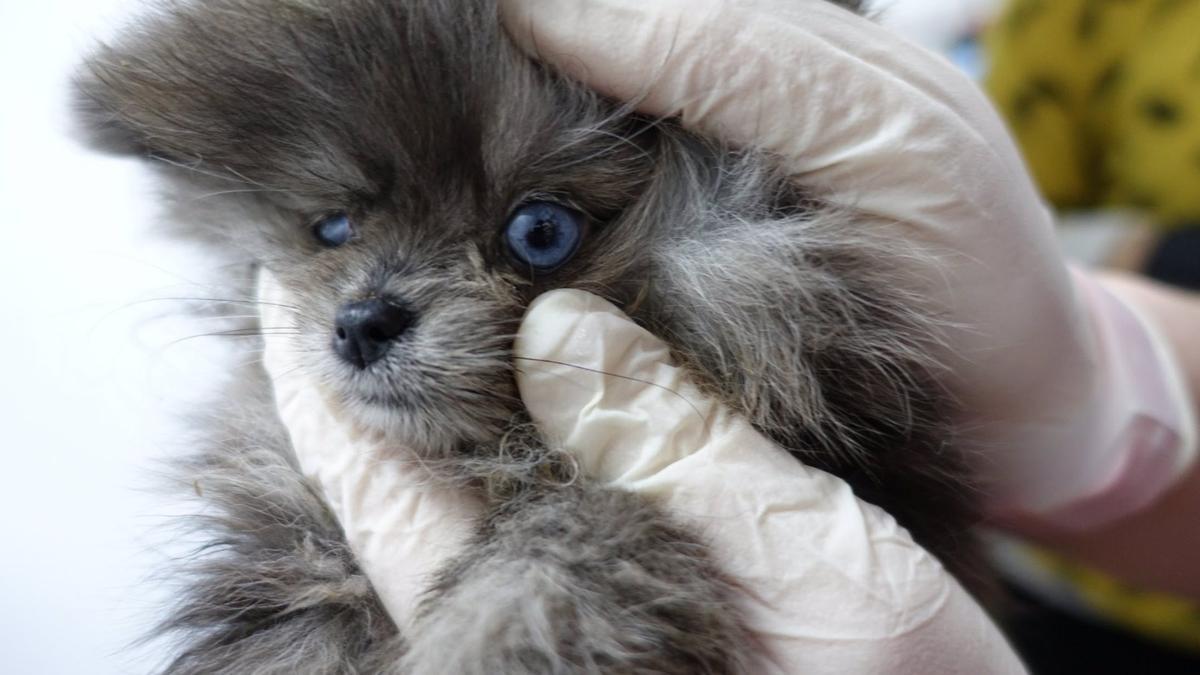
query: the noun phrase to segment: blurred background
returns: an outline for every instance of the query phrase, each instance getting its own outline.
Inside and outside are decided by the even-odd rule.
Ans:
[[[7,242],[0,250],[0,305],[7,311],[0,336],[0,413],[7,429],[0,495],[0,672],[17,674],[138,673],[151,671],[163,654],[161,646],[136,644],[171,589],[151,576],[153,568],[180,549],[163,526],[176,506],[153,492],[157,464],[177,446],[180,429],[171,421],[211,385],[231,357],[217,340],[190,339],[205,327],[174,316],[174,298],[205,296],[212,264],[156,235],[153,187],[138,164],[82,151],[68,134],[66,80],[88,46],[113,31],[141,0],[0,0],[0,76],[6,103],[0,106],[0,199]],[[1145,271],[1180,286],[1200,286],[1200,0],[881,0],[875,3],[881,21],[951,59],[985,86],[1017,137],[1040,186],[1061,213],[1063,245],[1070,255],[1089,262]],[[1200,673],[1200,610],[1184,600],[1144,594],[1106,576],[1007,541],[998,548],[1019,596],[1020,624],[1012,628],[1038,672]],[[1084,651],[1092,661],[1072,660]]]

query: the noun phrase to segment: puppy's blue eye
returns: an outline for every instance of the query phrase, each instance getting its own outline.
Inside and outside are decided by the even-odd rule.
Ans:
[[[354,229],[348,216],[343,213],[337,213],[326,216],[313,226],[313,234],[322,245],[331,248],[343,245],[350,240],[354,233]]]
[[[583,235],[583,216],[578,212],[561,205],[549,202],[532,202],[519,207],[510,218],[505,229],[505,238],[511,253],[517,262],[541,273],[551,272],[569,261],[579,248]]]

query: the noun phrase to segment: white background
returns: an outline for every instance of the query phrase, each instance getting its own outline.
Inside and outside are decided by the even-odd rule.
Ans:
[[[137,162],[89,154],[67,135],[67,76],[93,41],[110,31],[128,0],[0,0],[0,313],[0,421],[2,425],[0,483],[0,672],[8,675],[149,673],[162,653],[129,647],[146,629],[168,591],[146,577],[168,552],[159,546],[168,505],[147,491],[155,484],[154,463],[171,452],[172,420],[209,376],[221,370],[219,359],[204,339],[172,344],[179,338],[205,329],[171,318],[173,303],[147,299],[203,294],[204,260],[192,260],[151,234],[155,199]]]
[[[175,341],[204,328],[171,318],[172,304],[147,299],[204,294],[205,264],[151,236],[154,199],[145,175],[135,162],[88,154],[67,136],[66,78],[93,40],[109,33],[131,0],[0,0],[0,326],[0,458],[0,672],[11,675],[141,673],[151,671],[162,653],[153,648],[129,649],[169,591],[146,576],[166,553],[156,543],[169,535],[163,526],[169,506],[145,490],[154,483],[154,462],[167,455],[177,434],[170,421],[222,366],[222,356],[207,340]],[[987,0],[896,0],[893,22],[928,43],[942,46],[949,25],[973,20]]]

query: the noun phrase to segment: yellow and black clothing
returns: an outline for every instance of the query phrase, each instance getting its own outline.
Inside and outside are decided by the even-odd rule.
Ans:
[[[1129,206],[1144,209],[1160,227],[1200,222],[1200,0],[1014,0],[984,37],[991,63],[986,85],[1019,142],[1034,177],[1049,200],[1059,207]]]

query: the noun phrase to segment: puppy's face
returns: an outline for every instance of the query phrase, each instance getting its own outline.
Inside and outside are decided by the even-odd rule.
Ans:
[[[436,454],[496,439],[520,407],[512,378],[511,340],[528,300],[552,286],[590,290],[631,309],[713,390],[786,446],[829,448],[828,457],[862,456],[864,439],[888,445],[904,442],[914,423],[927,326],[884,262],[897,246],[877,224],[852,223],[805,198],[761,156],[729,151],[689,135],[668,121],[642,121],[530,62],[504,37],[493,0],[346,0],[328,4],[294,0],[176,0],[92,58],[79,81],[84,116],[98,143],[157,157],[193,210],[180,219],[271,270],[298,300],[288,324],[263,329],[288,333],[306,368],[356,421],[427,453]]]
[[[888,226],[810,200],[764,156],[730,150],[690,135],[668,121],[644,121],[535,66],[504,37],[493,0],[160,0],[160,9],[91,59],[78,80],[82,114],[97,144],[156,158],[177,189],[181,225],[273,272],[295,299],[284,325],[262,326],[265,332],[286,334],[304,369],[317,377],[330,398],[362,426],[430,456],[492,446],[521,408],[514,386],[511,340],[529,300],[557,285],[593,291],[617,303],[668,343],[701,383],[782,445],[801,452],[806,462],[847,477],[863,497],[888,509],[935,551],[956,551],[973,508],[954,483],[967,474],[963,458],[944,449],[944,404],[929,375],[937,327],[890,259],[921,254]]]
[[[241,248],[274,273],[298,301],[288,326],[264,326],[264,330],[290,332],[305,365],[356,420],[435,454],[495,437],[517,409],[508,349],[525,305],[538,291],[568,283],[620,299],[635,293],[651,228],[630,214],[655,173],[656,133],[628,117],[617,116],[591,95],[536,68],[503,38],[491,2],[463,2],[452,12],[429,2],[250,0],[207,0],[178,3],[126,33],[124,42],[104,49],[90,61],[80,83],[85,112],[101,142],[157,157],[183,194],[180,201],[208,208],[195,222],[208,222],[216,238]]]

